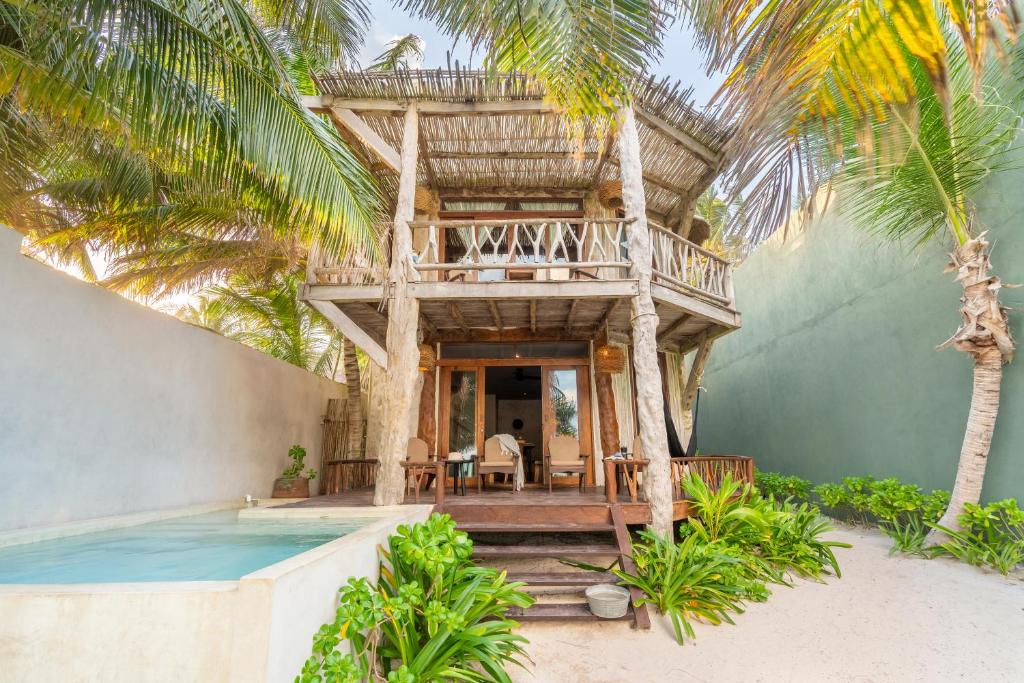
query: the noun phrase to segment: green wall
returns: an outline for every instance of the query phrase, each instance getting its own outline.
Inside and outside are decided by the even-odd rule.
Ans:
[[[701,452],[753,455],[759,468],[800,475],[817,483],[852,475],[896,476],[928,488],[951,488],[970,400],[972,365],[965,355],[951,349],[935,350],[958,326],[959,286],[945,273],[945,246],[936,242],[916,248],[886,243],[831,212],[802,232],[766,242],[736,271],[735,287],[744,327],[716,342],[705,373],[699,407],[697,439]],[[986,478],[985,499],[1024,496],[1024,349],[1021,360],[1005,368],[1000,411]],[[992,179],[978,203],[981,218],[991,231],[993,269],[1008,283],[1024,283],[1024,173],[1013,171]],[[1024,340],[1024,288],[1002,290],[1017,337]]]

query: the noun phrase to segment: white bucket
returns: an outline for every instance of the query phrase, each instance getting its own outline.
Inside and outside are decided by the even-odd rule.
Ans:
[[[585,592],[590,610],[596,617],[612,619],[624,617],[628,610],[630,595],[629,591],[622,587],[610,584],[599,584],[588,587]]]

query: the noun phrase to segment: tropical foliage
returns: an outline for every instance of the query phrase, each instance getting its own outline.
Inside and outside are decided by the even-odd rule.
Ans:
[[[226,221],[245,227],[257,216],[263,233],[282,239],[318,240],[338,254],[356,246],[374,254],[377,242],[374,230],[379,201],[373,181],[329,124],[303,109],[289,71],[298,63],[325,67],[347,57],[358,47],[367,16],[361,0],[319,0],[315,3],[133,0],[89,0],[71,3],[54,0],[0,3],[0,15],[4,24],[0,108],[4,170],[0,178],[0,219],[29,234],[64,232],[65,256],[91,241],[104,243],[115,253],[150,243],[165,231],[179,232],[188,225],[201,239],[212,226]]]
[[[518,624],[505,616],[511,607],[528,607],[534,600],[519,589],[523,585],[506,581],[504,572],[477,566],[471,561],[472,543],[465,533],[457,531],[450,516],[434,514],[425,522],[409,526],[402,524],[388,540],[388,548],[381,550],[380,578],[375,587],[364,578],[352,578],[340,590],[335,621],[323,625],[313,639],[313,653],[295,680],[299,683],[355,683],[384,681],[400,683],[425,683],[445,680],[510,682],[505,666],[521,664],[525,639],[513,632]],[[342,654],[338,647],[347,642],[351,654]]]
[[[801,501],[809,500],[812,484],[811,482],[794,475],[785,475],[775,472],[756,470],[755,475],[755,488],[760,495],[766,498],[772,498],[779,501],[791,498]]]
[[[198,323],[274,357],[315,373],[333,378],[337,375],[342,352],[342,339],[327,320],[298,298],[302,282],[297,276],[277,275],[269,284],[234,275],[227,284],[210,287],[192,303],[178,309],[175,314],[186,321]]]
[[[788,584],[787,573],[818,579],[824,574],[842,575],[833,549],[847,544],[822,538],[832,528],[815,507],[763,498],[752,488],[725,476],[716,490],[692,474],[683,482],[693,511],[679,532],[684,539],[678,543],[648,531],[641,532],[640,540],[634,544],[635,572],[614,571],[623,582],[644,591],[643,602],[651,604],[671,619],[678,641],[694,637],[692,622],[696,620],[713,624],[732,623],[730,612],[741,613],[744,601],[765,601],[770,595],[768,584]]]
[[[959,518],[959,529],[940,528],[949,538],[936,549],[930,549],[939,554],[946,553],[973,565],[988,565],[1005,575],[1024,562],[1024,513],[1015,499],[1006,499],[985,505],[967,504]]]

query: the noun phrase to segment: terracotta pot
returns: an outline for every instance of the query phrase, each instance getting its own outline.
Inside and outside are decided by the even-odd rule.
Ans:
[[[309,489],[309,479],[304,477],[298,477],[294,478],[279,478],[275,480],[273,488],[272,498],[307,498],[310,496]]]

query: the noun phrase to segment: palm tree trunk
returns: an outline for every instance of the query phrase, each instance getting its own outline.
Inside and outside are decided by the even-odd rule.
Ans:
[[[344,366],[347,394],[347,403],[346,418],[348,425],[348,435],[346,449],[347,458],[358,458],[363,457],[363,413],[361,401],[361,380],[355,346],[347,337],[344,341]]]
[[[979,503],[982,492],[987,461],[998,413],[1003,364],[1013,359],[1014,343],[1010,331],[1006,312],[999,300],[1000,279],[989,274],[988,244],[983,234],[966,242],[952,254],[949,269],[958,271],[957,278],[964,290],[961,309],[962,323],[956,334],[942,346],[953,347],[970,355],[974,361],[972,400],[950,503],[939,524],[948,528],[959,528],[958,518],[966,503]],[[944,534],[933,529],[927,541],[933,544],[944,541]]]

